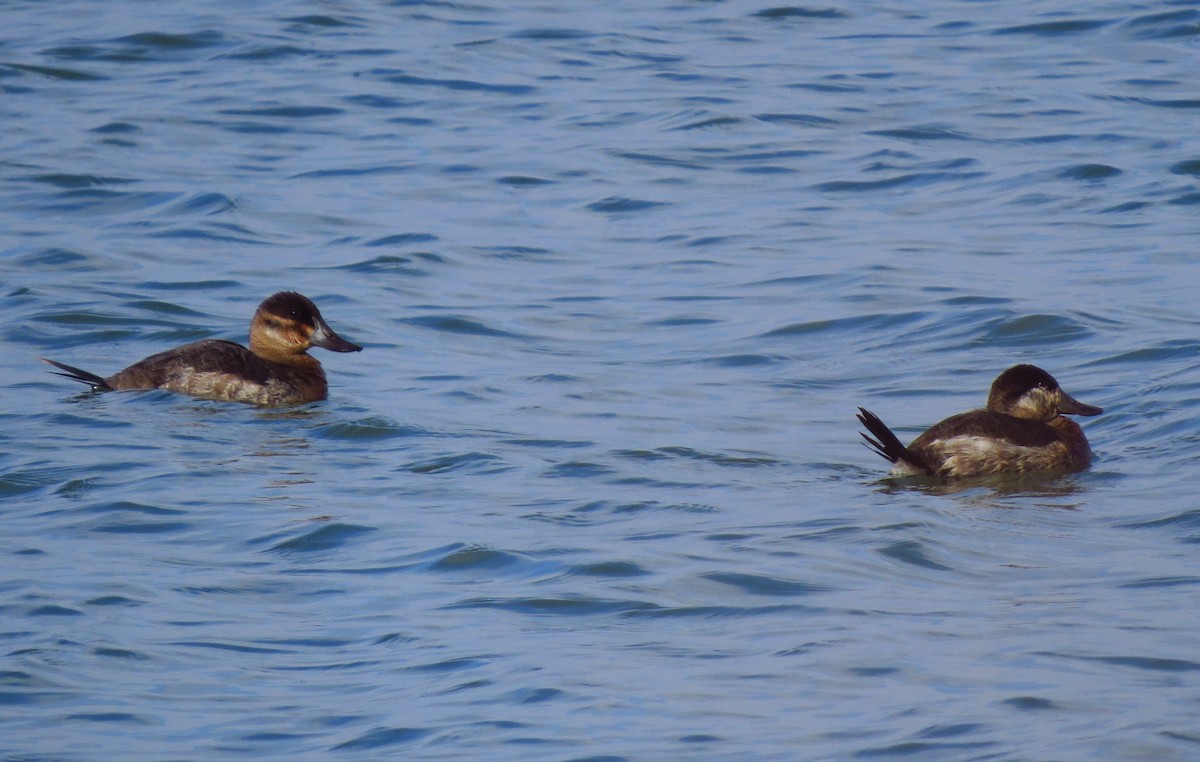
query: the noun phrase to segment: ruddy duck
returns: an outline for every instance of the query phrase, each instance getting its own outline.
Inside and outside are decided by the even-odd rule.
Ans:
[[[1093,416],[1103,412],[1101,408],[1081,403],[1066,393],[1049,373],[1033,365],[1021,364],[1004,371],[992,384],[986,408],[956,415],[946,419],[927,430],[906,447],[878,417],[860,406],[858,419],[876,438],[861,434],[869,446],[894,465],[892,476],[926,475],[947,479],[1036,471],[1078,471],[1090,466],[1091,450],[1080,426],[1062,414]]]
[[[57,374],[89,385],[98,391],[164,389],[202,398],[267,406],[288,406],[325,399],[327,395],[326,377],[319,362],[306,353],[313,345],[337,352],[357,352],[363,348],[340,337],[329,327],[312,301],[296,292],[279,292],[269,297],[260,304],[251,322],[249,349],[231,341],[203,340],[150,356],[107,378],[48,359],[42,360],[66,372]]]

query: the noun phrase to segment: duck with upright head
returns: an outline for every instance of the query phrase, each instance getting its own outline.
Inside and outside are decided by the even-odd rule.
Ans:
[[[307,353],[310,347],[320,347],[336,352],[357,352],[363,348],[342,338],[329,327],[312,301],[299,293],[285,291],[274,294],[261,303],[251,321],[249,348],[226,340],[202,340],[150,356],[107,378],[52,360],[41,359],[65,372],[58,374],[89,385],[97,391],[163,389],[207,399],[238,402],[264,406],[288,406],[323,400],[327,395],[327,381],[321,364]]]
[[[985,409],[974,410],[947,418],[923,433],[906,447],[875,414],[860,406],[857,418],[874,437],[862,434],[869,446],[894,465],[891,476],[925,475],[943,479],[955,479],[1040,471],[1079,471],[1090,466],[1091,449],[1081,427],[1064,414],[1091,416],[1103,413],[1101,408],[1079,402],[1066,393],[1049,373],[1033,365],[1021,364],[1005,370],[992,384]]]

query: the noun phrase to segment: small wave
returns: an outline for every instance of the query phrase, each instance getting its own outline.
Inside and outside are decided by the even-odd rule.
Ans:
[[[1041,697],[1029,696],[1018,696],[1006,699],[1000,703],[1021,710],[1036,710],[1059,709],[1059,705],[1053,701]]]
[[[364,244],[369,247],[392,246],[398,246],[422,243],[430,243],[435,242],[439,239],[436,235],[425,233],[403,233],[401,234],[395,234],[371,240]]]
[[[508,95],[528,95],[537,92],[537,88],[529,85],[505,84],[497,84],[461,79],[443,79],[419,77],[403,74],[383,74],[382,79],[393,84],[443,88],[453,91],[480,92]]]
[[[411,276],[422,276],[428,274],[425,270],[415,266],[413,257],[390,255],[383,255],[369,259],[342,265],[337,265],[330,269],[339,269],[357,273],[373,274],[380,273],[393,273]]]
[[[651,607],[625,612],[624,616],[635,618],[692,618],[747,619],[760,616],[793,615],[811,614],[821,609],[802,604],[788,603],[759,606],[738,606],[702,605],[671,607]]]
[[[1059,177],[1066,179],[1093,182],[1104,180],[1122,174],[1121,170],[1105,164],[1088,163],[1072,166],[1059,171]]]
[[[621,197],[608,197],[599,201],[586,205],[587,209],[594,212],[609,214],[627,214],[645,211],[670,205],[665,202],[659,202]]]
[[[323,552],[341,547],[355,538],[374,532],[377,528],[341,523],[331,523],[294,538],[277,543],[269,548],[268,552],[290,555],[290,554]]]
[[[1181,206],[1188,206],[1200,204],[1200,192],[1188,192],[1175,197],[1168,201],[1169,204]]]
[[[755,119],[769,124],[783,124],[804,127],[816,127],[833,128],[840,124],[837,120],[827,117],[805,113],[765,113],[755,115]],[[808,155],[812,151],[803,151],[793,150],[785,153]],[[786,152],[774,152],[778,154]]]
[[[22,268],[83,269],[79,267],[71,267],[93,262],[92,258],[78,252],[56,247],[52,247],[17,257],[15,261]]]
[[[125,522],[110,522],[91,527],[90,531],[99,533],[122,534],[167,534],[179,532],[191,529],[193,525],[189,522],[123,521]]]
[[[11,69],[29,74],[33,74],[52,79],[77,82],[110,80],[109,77],[80,70],[61,67],[56,67],[10,63],[0,64]]]
[[[86,605],[93,606],[97,606],[134,607],[145,605],[148,601],[136,600],[120,595],[105,595],[85,601]]]
[[[1126,22],[1126,29],[1130,31],[1133,37],[1139,39],[1156,39],[1165,40],[1200,37],[1200,11],[1191,8],[1182,10],[1155,13],[1137,17]]]
[[[319,117],[336,116],[345,113],[343,109],[327,106],[277,106],[264,108],[246,109],[224,109],[217,112],[224,115],[295,119],[305,119]]]
[[[483,547],[468,547],[458,549],[437,560],[429,566],[430,570],[441,572],[457,572],[462,571],[485,570],[493,571],[523,564],[524,558],[510,552]]]
[[[597,33],[578,29],[560,28],[532,28],[513,33],[510,37],[514,39],[543,40],[576,40],[587,39],[595,37]]]
[[[103,216],[145,211],[172,202],[182,194],[172,192],[132,191],[119,191],[96,187],[67,189],[51,197],[39,198],[35,207],[42,211],[69,212],[78,212]]]
[[[47,184],[64,189],[74,189],[100,187],[114,185],[124,185],[138,182],[134,179],[91,175],[87,174],[57,173],[38,175],[28,178],[33,181]]]
[[[432,734],[432,730],[425,728],[395,727],[376,728],[366,732],[352,739],[333,746],[331,750],[338,751],[371,750],[413,743]]]
[[[105,723],[126,723],[140,725],[155,725],[152,720],[132,713],[122,712],[85,712],[67,715],[64,719],[70,721],[75,721]]]
[[[804,6],[782,6],[765,9],[752,13],[751,17],[771,20],[792,19],[845,19],[850,17],[846,12],[833,8],[816,8]]]
[[[105,135],[123,135],[141,132],[141,128],[133,124],[121,121],[107,123],[98,127],[93,128],[87,131],[94,133]]]
[[[29,493],[70,482],[75,475],[84,473],[80,468],[63,466],[59,467],[51,466],[49,467],[37,467],[11,471],[0,476],[0,496],[13,496]]]
[[[569,598],[565,597],[528,597],[508,598],[480,597],[449,604],[446,608],[455,609],[495,609],[519,613],[542,616],[546,615],[576,617],[643,612],[660,608],[654,604],[645,601],[605,599],[590,597]]]
[[[1127,667],[1144,671],[1178,673],[1200,671],[1200,663],[1192,660],[1169,658],[1134,656],[1102,656],[1082,655],[1043,651],[1035,654],[1039,656],[1100,663],[1114,666]]]
[[[68,607],[52,604],[47,604],[30,609],[25,615],[31,617],[56,616],[83,616],[84,612]]]
[[[823,182],[813,187],[818,191],[843,193],[850,192],[873,192],[946,182],[963,182],[986,177],[987,173],[983,172],[912,172],[875,180],[851,181],[847,180]]]
[[[930,557],[923,543],[912,540],[903,540],[889,544],[878,550],[880,554],[913,566],[940,571],[950,571],[951,567],[941,564]]]
[[[1200,577],[1190,576],[1175,576],[1173,577],[1153,577],[1140,579],[1121,584],[1120,587],[1131,589],[1154,588],[1163,588],[1200,585]]]
[[[545,471],[546,478],[589,478],[610,475],[616,472],[612,467],[596,463],[580,461],[574,461],[556,464]]]
[[[1106,20],[1081,20],[1064,20],[1012,26],[995,29],[992,33],[996,35],[1025,35],[1055,37],[1089,32],[1109,25],[1113,22]]]
[[[1169,168],[1169,171],[1178,175],[1185,175],[1195,177],[1200,177],[1200,159],[1191,159],[1176,163]]]
[[[1139,211],[1151,206],[1150,202],[1138,202],[1133,201],[1123,203],[1113,206],[1104,208],[1100,210],[1100,214],[1119,214]]]
[[[259,234],[238,225],[220,224],[214,221],[197,226],[178,227],[147,234],[147,238],[164,239],[194,240],[253,245],[266,245],[270,242]]]
[[[374,165],[366,167],[311,170],[292,175],[292,179],[319,179],[349,177],[360,177],[383,176],[407,173],[413,169],[413,165],[403,164],[389,164],[385,165]]]
[[[870,333],[877,330],[892,329],[925,321],[931,314],[921,311],[902,313],[876,313],[847,318],[824,319],[795,323],[760,334],[761,338],[769,338],[803,336],[816,336],[829,333],[847,333],[858,334],[863,332]]]
[[[1092,335],[1093,331],[1088,326],[1070,318],[1049,314],[1036,314],[1010,317],[993,321],[985,327],[983,335],[977,337],[972,343],[976,345],[997,346],[1043,346],[1049,343],[1064,343],[1078,341]]]
[[[215,280],[158,281],[143,281],[137,285],[141,288],[154,291],[183,292],[205,292],[239,288],[243,285],[240,281],[232,280]]]
[[[931,141],[952,140],[973,140],[971,136],[961,131],[946,127],[929,126],[868,131],[866,134],[920,143]]]
[[[721,466],[744,467],[777,466],[782,462],[766,456],[738,456],[722,453],[706,452],[683,446],[667,446],[658,448],[651,454],[651,459],[656,455],[706,462]],[[636,455],[639,451],[621,451],[633,454],[632,457],[641,457]]]
[[[517,187],[527,187],[556,184],[556,181],[544,178],[521,175],[507,175],[496,179],[497,184],[506,185]]]
[[[362,23],[356,20],[351,20],[324,14],[313,14],[301,16],[286,17],[282,20],[301,27],[314,27],[318,29],[325,29],[347,27],[361,27]]]
[[[499,259],[508,259],[537,262],[552,258],[556,254],[553,250],[540,247],[512,245],[504,246],[485,246],[475,247],[476,250],[482,252],[488,256]]]
[[[1129,98],[1127,100],[1159,108],[1185,110],[1200,109],[1200,99],[1192,98],[1158,99],[1140,98]]]
[[[206,30],[187,34],[178,34],[155,32],[139,33],[118,38],[113,41],[121,44],[156,49],[162,51],[195,50],[212,47],[225,41],[224,35],[216,31]]]
[[[569,449],[585,448],[593,446],[595,443],[589,440],[572,440],[529,438],[514,439],[502,440],[502,443],[516,446],[540,448]]]
[[[788,362],[789,358],[782,356],[757,353],[747,353],[706,358],[704,362],[718,367],[735,368],[761,366],[784,363]]]
[[[436,331],[455,334],[514,339],[527,338],[523,336],[487,326],[475,320],[457,316],[429,315],[403,319],[400,322]]]
[[[569,569],[569,573],[574,576],[578,576],[617,579],[648,576],[651,572],[636,563],[620,561],[606,561],[573,566]]]
[[[403,465],[402,469],[413,473],[434,474],[471,470],[486,473],[495,473],[509,468],[498,456],[476,452],[442,456]]]
[[[201,193],[191,195],[164,209],[162,213],[170,215],[202,214],[215,215],[236,209],[239,205],[236,199],[221,193]]]
[[[1121,528],[1138,529],[1171,528],[1200,529],[1200,509],[1189,509],[1184,511],[1159,518],[1133,522],[1117,525]]]
[[[701,575],[705,579],[734,587],[743,592],[754,595],[777,597],[788,597],[807,596],[815,593],[828,592],[833,588],[820,584],[756,574],[725,572],[713,572]]]
[[[328,439],[350,441],[377,441],[386,439],[428,436],[430,432],[420,427],[400,424],[379,416],[370,416],[361,419],[318,426],[313,430],[317,435]]]
[[[285,59],[312,56],[318,53],[315,49],[286,44],[280,45],[254,45],[220,56],[220,58],[238,61],[280,61]]]
[[[692,122],[672,128],[673,130],[682,131],[691,131],[730,126],[739,124],[743,121],[741,118],[729,116],[717,116],[707,118]]]

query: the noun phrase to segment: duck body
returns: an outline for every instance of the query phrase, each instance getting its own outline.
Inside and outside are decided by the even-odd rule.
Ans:
[[[44,360],[64,372],[59,374],[87,384],[100,391],[162,389],[201,398],[275,407],[302,404],[327,398],[327,380],[321,364],[306,352],[314,345],[338,352],[358,352],[363,348],[338,336],[327,324],[312,301],[295,292],[280,292],[263,301],[251,321],[250,348],[226,340],[203,340],[152,355],[106,378],[56,361]]]
[[[993,383],[986,408],[952,416],[929,428],[906,447],[879,418],[865,408],[859,408],[858,419],[874,437],[862,434],[869,446],[893,465],[892,476],[926,475],[945,480],[1044,471],[1079,471],[1087,468],[1091,461],[1091,449],[1081,427],[1064,414],[1098,415],[1103,409],[1079,402],[1062,390],[1051,375],[1033,365],[1018,365],[1005,371]]]

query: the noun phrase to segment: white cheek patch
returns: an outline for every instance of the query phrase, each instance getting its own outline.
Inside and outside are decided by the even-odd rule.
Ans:
[[[1031,420],[1048,420],[1057,409],[1058,402],[1057,395],[1041,388],[1037,388],[1030,391],[1021,397],[1008,413],[1021,418],[1027,418]]]

